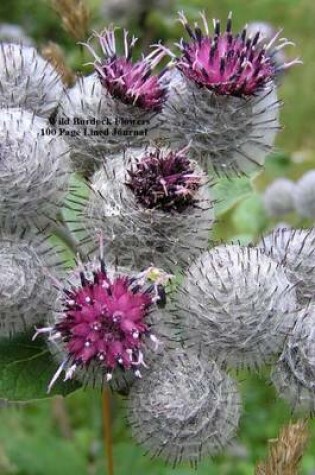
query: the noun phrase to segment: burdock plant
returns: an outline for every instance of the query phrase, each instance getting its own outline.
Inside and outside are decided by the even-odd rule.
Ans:
[[[315,228],[305,229],[293,229],[279,228],[263,238],[259,246],[264,252],[277,262],[282,264],[290,281],[295,284],[297,297],[299,303],[305,305],[314,297],[315,283],[314,279],[315,257]]]
[[[314,321],[314,305],[310,305],[299,312],[295,327],[287,341],[276,365],[272,373],[271,378],[279,396],[287,401],[294,412],[315,413],[315,385],[314,381],[315,367]]]
[[[162,358],[154,361],[149,369],[145,371],[143,380],[136,383],[131,390],[128,402],[128,419],[135,437],[147,450],[151,456],[160,457],[175,466],[180,463],[187,461],[194,467],[204,456],[213,455],[221,451],[223,447],[227,447],[235,435],[237,429],[241,411],[241,401],[236,384],[230,377],[220,370],[216,363],[192,352],[178,349],[164,354]]]
[[[226,448],[236,434],[241,410],[237,385],[225,371],[259,368],[277,360],[282,376],[279,393],[284,396],[291,381],[294,403],[300,403],[300,394],[310,396],[311,384],[300,392],[296,372],[302,373],[303,385],[312,369],[312,316],[301,318],[297,305],[313,296],[312,264],[313,231],[283,232],[281,239],[269,237],[266,244],[257,246],[221,245],[208,250],[214,221],[213,176],[207,174],[208,169],[229,175],[251,171],[263,164],[278,129],[277,75],[297,62],[279,63],[274,56],[290,43],[276,35],[265,46],[259,31],[248,36],[246,29],[234,35],[230,14],[224,32],[216,19],[212,34],[202,13],[202,26],[190,26],[183,12],[180,17],[189,37],[178,42],[178,56],[159,43],[146,55],[135,57],[136,38],[125,31],[118,35],[113,25],[94,35],[85,45],[93,57],[93,74],[79,78],[72,88],[65,90],[53,66],[39,56],[34,48],[8,44],[0,45],[0,218],[3,231],[0,236],[0,329],[3,346],[16,348],[14,366],[6,353],[4,360],[6,379],[21,364],[26,379],[40,367],[41,395],[32,393],[30,397],[73,391],[74,382],[100,387],[104,392],[106,422],[108,418],[109,388],[127,395],[128,418],[135,438],[149,453],[175,465],[187,461],[194,467],[206,455],[215,455]],[[86,41],[89,13],[80,0],[57,0],[52,3],[61,16],[65,29],[77,40]],[[59,237],[76,256],[71,270],[59,272],[65,257],[50,251],[50,239]],[[79,185],[69,185],[71,171],[78,171]],[[1,381],[0,398],[7,398],[9,392]],[[26,399],[15,384],[14,399]],[[14,337],[31,329],[35,343],[30,342],[30,335]],[[83,174],[88,176],[88,188],[83,192]],[[171,54],[171,64],[162,65],[167,53]],[[99,253],[99,235],[103,244]],[[114,473],[109,461],[109,474]],[[121,35],[123,50],[118,44]]]

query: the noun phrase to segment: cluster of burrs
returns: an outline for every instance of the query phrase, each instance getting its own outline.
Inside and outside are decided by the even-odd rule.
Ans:
[[[265,44],[260,32],[232,34],[231,14],[224,32],[217,20],[211,34],[205,15],[201,14],[202,28],[197,24],[192,29],[183,13],[179,15],[189,37],[178,42],[178,56],[162,44],[155,45],[151,53],[136,60],[133,52],[137,39],[123,31],[121,52],[115,27],[110,27],[95,35],[100,51],[89,42],[85,45],[93,57],[94,74],[80,78],[72,88],[65,90],[57,73],[32,47],[3,43],[0,47],[0,176],[0,219],[9,230],[1,236],[0,323],[1,336],[11,336],[36,326],[35,338],[44,334],[58,366],[48,385],[48,393],[60,377],[102,387],[109,384],[114,391],[128,393],[128,416],[136,439],[152,454],[172,463],[189,462],[194,466],[206,455],[213,455],[223,450],[235,436],[241,412],[241,402],[236,383],[228,373],[230,368],[259,368],[284,352],[279,361],[279,372],[285,366],[285,377],[272,377],[284,397],[289,384],[297,405],[299,390],[293,392],[292,366],[307,364],[309,344],[298,361],[289,338],[301,339],[306,331],[298,326],[298,301],[302,306],[313,292],[311,259],[305,253],[314,238],[311,231],[304,236],[287,231],[284,255],[278,237],[268,236],[263,247],[218,246],[208,251],[214,217],[214,201],[208,171],[230,175],[250,171],[262,165],[273,144],[278,127],[277,76],[297,61],[278,63],[279,53],[289,42],[276,35]],[[48,233],[57,233],[74,252],[80,250],[76,268],[66,271],[60,271],[57,251],[49,249]],[[78,185],[69,186],[70,172],[76,172]],[[167,56],[171,58],[168,64],[161,66]],[[287,352],[291,350],[289,370]],[[88,188],[82,184],[87,177]]]

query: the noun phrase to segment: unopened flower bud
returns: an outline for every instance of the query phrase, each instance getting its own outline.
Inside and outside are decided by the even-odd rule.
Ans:
[[[178,292],[175,296],[173,314],[176,318],[182,337],[187,343],[195,346],[201,344],[212,358],[229,367],[244,368],[242,367],[257,368],[269,361],[278,352],[293,324],[296,307],[295,290],[285,274],[284,268],[258,249],[231,245],[217,247],[204,253],[188,268]]]
[[[240,397],[235,383],[212,361],[207,360],[189,351],[177,350],[165,353],[161,359],[155,360],[149,370],[145,370],[143,378],[132,387],[129,397],[128,406],[128,417],[134,437],[153,457],[159,457],[175,466],[183,462],[190,462],[192,466],[197,466],[203,457],[219,453],[226,447],[234,436],[238,425],[241,406]]]

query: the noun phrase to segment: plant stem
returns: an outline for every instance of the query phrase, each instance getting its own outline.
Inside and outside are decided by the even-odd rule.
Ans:
[[[73,434],[72,430],[69,416],[65,402],[63,396],[57,396],[52,399],[52,408],[53,416],[57,423],[61,432],[62,436],[66,439],[70,440],[73,439]]]
[[[112,446],[112,442],[111,419],[110,396],[110,389],[107,387],[105,387],[102,394],[103,423],[103,431],[104,443],[105,457],[107,460],[107,469],[108,475],[114,475],[114,468]]]

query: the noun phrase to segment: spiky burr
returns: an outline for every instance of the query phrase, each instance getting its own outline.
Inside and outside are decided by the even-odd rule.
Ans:
[[[290,229],[280,228],[263,238],[259,245],[262,250],[273,259],[284,267],[289,280],[295,285],[296,291],[297,299],[300,304],[306,305],[309,300],[314,298],[315,286],[314,267],[315,269],[315,232],[314,228],[302,230],[303,229]]]
[[[295,412],[305,412],[315,414],[315,336],[314,332],[315,324],[315,308],[313,304],[298,313],[296,323],[287,340],[281,355],[272,373],[271,378],[279,396],[288,402],[291,408]]]
[[[215,362],[205,359],[200,355],[178,349],[171,352],[165,352],[162,358],[156,360],[144,374],[143,379],[133,386],[129,395],[127,416],[135,438],[152,457],[159,457],[176,466],[182,462],[189,462],[193,467],[206,456],[214,455],[222,451],[229,443],[234,436],[238,425],[241,408],[240,396],[236,386],[232,379],[219,369]]]
[[[63,85],[59,75],[49,62],[45,60],[39,55],[34,47],[10,43],[0,43],[0,107],[20,107],[36,113],[38,115],[48,118],[56,109],[63,91]]]
[[[125,157],[117,156],[106,163],[105,167],[94,175],[91,184],[93,191],[83,211],[86,230],[101,229],[104,237],[106,256],[113,261],[117,260],[122,265],[141,268],[153,265],[172,273],[176,267],[186,266],[191,258],[207,247],[214,218],[209,184],[206,176],[197,165],[187,159],[186,150],[174,151],[152,148],[144,150],[128,149]]]
[[[203,349],[214,359],[228,367],[243,368],[259,368],[277,354],[294,323],[296,304],[295,290],[287,277],[283,267],[258,249],[233,245],[222,245],[205,252],[189,267],[174,299],[172,313],[178,326],[179,333],[184,341],[193,346],[201,344]]]
[[[178,45],[181,53],[179,57],[169,51],[174,64],[181,74],[185,92],[174,90],[169,96],[163,111],[161,130],[164,134],[164,140],[170,141],[176,146],[182,146],[191,140],[191,157],[205,166],[223,174],[250,172],[260,167],[264,162],[266,154],[271,150],[279,125],[278,121],[279,107],[274,80],[280,70],[287,68],[297,61],[276,66],[271,60],[267,50],[277,41],[278,33],[266,47],[258,47],[259,31],[252,37],[247,37],[246,28],[238,35],[233,35],[231,18],[229,14],[225,33],[221,31],[220,22],[215,20],[214,34],[210,35],[206,17],[201,14],[204,32],[197,23],[193,29],[182,12],[179,17],[190,37],[188,43],[182,39]],[[281,48],[289,42],[281,42]]]
[[[68,147],[61,137],[45,135],[41,132],[49,126],[46,120],[37,116],[30,112],[17,108],[1,109],[0,120],[0,155],[1,159],[0,182],[0,219],[2,223],[8,221],[41,226],[49,219],[55,217],[68,190],[68,184],[70,172]]]
[[[56,274],[61,272],[60,257],[57,250],[52,248],[47,237],[23,228],[10,226],[0,232],[0,337],[8,337],[23,332],[32,328],[37,324],[44,321],[51,310],[51,306],[56,297],[55,291],[47,275],[48,270]]]

